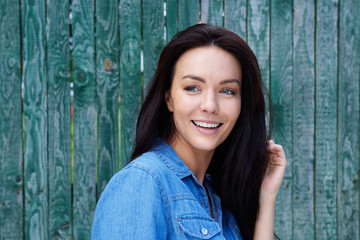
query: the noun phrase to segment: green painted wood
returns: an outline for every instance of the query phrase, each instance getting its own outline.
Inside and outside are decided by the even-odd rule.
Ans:
[[[113,0],[109,1],[96,1],[96,77],[97,121],[97,186],[98,198],[110,179],[112,175],[119,170],[119,119],[118,115],[119,107],[119,53],[118,44],[119,40],[118,15],[118,0]]]
[[[0,239],[23,239],[23,199],[22,152],[22,118],[21,85],[20,67],[21,63],[20,36],[20,6],[18,1],[11,1],[1,0],[0,3],[0,107],[0,170],[1,174],[0,181]]]
[[[143,0],[143,25],[142,23],[143,31],[143,49],[144,69],[143,73],[144,81],[144,86],[145,92],[149,82],[152,76],[156,70],[157,64],[158,59],[166,41],[165,36],[164,28],[165,24],[164,11],[164,0]]]
[[[173,36],[177,33],[178,29],[178,5],[177,0],[166,0],[166,42],[169,42]]]
[[[252,1],[248,1],[247,29],[247,42],[257,57],[258,62],[261,72],[263,82],[266,89],[263,94],[268,95],[268,90],[270,87],[270,0],[254,0]],[[268,98],[266,95],[265,102],[267,111],[266,116],[266,121],[268,127],[269,125],[269,118],[270,112]]]
[[[141,52],[141,0],[125,0],[120,2],[120,67],[120,91],[121,101],[120,105],[121,111],[121,168],[129,161],[132,152],[135,135],[135,131],[138,114],[140,108],[142,91],[141,82],[141,68],[140,64]]]
[[[22,52],[23,68],[22,79],[24,86],[24,96],[23,105],[24,123],[23,127],[24,131],[24,176],[25,204],[24,208],[25,214],[25,239],[48,239],[48,184],[47,123],[47,101],[46,96],[47,92],[45,50],[45,1],[41,0],[22,2],[21,6],[22,32]]]
[[[338,106],[338,163],[337,167],[338,187],[338,239],[360,239],[359,232],[360,227],[359,224],[359,126],[359,99],[360,59],[360,2],[355,0],[345,0],[340,2],[339,21],[340,32],[339,37],[339,53]]]
[[[93,0],[74,0],[72,3],[72,35],[73,43],[72,62],[73,66],[74,98],[73,102],[74,108],[74,155],[73,200],[73,239],[90,239],[91,228],[96,201],[95,168],[95,157],[96,153],[95,138],[96,134],[95,125],[96,119],[95,106],[96,86],[95,71],[95,59],[94,48],[95,44],[94,35],[94,4]]]
[[[270,9],[269,0],[253,0],[248,2],[247,30],[247,42],[254,52],[257,57],[259,65],[261,70],[262,76],[263,81],[267,89],[269,89],[269,82],[270,68],[269,64],[270,60]]]
[[[316,12],[316,86],[316,94],[315,147],[315,210],[316,227],[315,232],[316,234],[315,239],[338,239],[337,232],[337,190],[336,186],[337,176],[337,68],[337,59],[338,53],[337,49],[338,39],[338,0],[329,1],[324,0],[322,1],[317,1]]]
[[[271,3],[271,37],[271,71],[271,87],[270,85],[271,99],[273,108],[271,114],[273,122],[273,138],[275,142],[283,146],[287,160],[287,167],[284,180],[279,192],[276,204],[275,227],[275,232],[282,239],[293,239],[292,232],[292,221],[293,217],[292,210],[292,166],[293,158],[292,133],[292,123],[293,119],[292,110],[293,100],[292,96],[293,86],[293,65],[292,32],[293,20],[292,10],[293,8],[292,1],[274,0]]]
[[[315,25],[314,21],[315,13],[315,2],[312,0],[294,1],[293,48],[294,46],[293,61],[293,90],[293,165],[292,169],[293,173],[293,230],[294,232],[293,239],[315,239],[314,226],[314,130],[314,86],[315,82],[314,63],[314,37]]]
[[[222,27],[224,23],[224,4],[223,0],[201,0],[201,20],[203,23],[207,23],[213,25]]]
[[[49,0],[47,3],[47,24],[48,28],[47,37],[47,62],[48,92],[47,97],[48,103],[47,107],[48,119],[48,161],[49,167],[48,171],[49,177],[48,181],[49,187],[49,238],[54,239],[70,239],[71,235],[71,151],[70,112],[70,93],[69,89],[70,77],[69,29],[69,1],[63,1]]]
[[[246,32],[247,10],[247,1],[245,0],[223,0],[225,1],[224,8],[224,26],[229,30],[234,32],[244,39],[246,39]]]
[[[178,30],[180,31],[185,29],[199,22],[200,18],[200,0],[178,0]]]

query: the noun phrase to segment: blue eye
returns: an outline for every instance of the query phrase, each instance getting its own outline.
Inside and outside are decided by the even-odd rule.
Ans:
[[[226,94],[227,95],[235,95],[236,93],[236,92],[230,89],[223,89],[219,92]]]
[[[199,88],[195,86],[188,86],[184,88],[184,90],[190,92],[194,92],[199,91]]]

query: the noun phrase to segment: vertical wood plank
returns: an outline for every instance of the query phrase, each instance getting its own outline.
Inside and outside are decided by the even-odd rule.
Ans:
[[[338,127],[338,239],[352,239],[359,240],[359,215],[359,120],[359,105],[360,53],[360,2],[356,0],[345,0],[340,2],[340,13],[339,56],[339,77],[338,84],[339,88],[338,97],[338,106],[339,110],[338,115],[339,120]]]
[[[23,190],[22,161],[22,120],[20,64],[21,59],[20,48],[20,7],[18,1],[11,1],[1,0],[0,3],[0,107],[0,170],[1,174],[0,181],[0,201],[1,206],[0,213],[0,239],[23,239]]]
[[[94,0],[72,0],[72,19],[73,53],[72,51],[73,67],[74,95],[73,105],[74,107],[74,166],[73,189],[73,239],[90,239],[91,228],[94,212],[96,199],[95,178],[95,156],[96,152],[95,143],[95,114],[95,102],[96,90],[94,44]]]
[[[24,122],[24,150],[25,206],[25,239],[48,239],[48,179],[47,142],[47,103],[46,96],[47,92],[45,50],[45,0],[22,1],[22,42],[23,70],[22,79],[24,86],[24,98],[23,102]]]
[[[141,68],[140,64],[141,44],[141,0],[125,0],[120,2],[120,67],[120,85],[121,107],[121,166],[124,166],[130,158],[132,152],[135,135],[135,131],[138,114],[140,108],[142,91],[141,84]]]
[[[143,38],[144,67],[143,78],[144,76],[144,89],[146,90],[149,81],[156,69],[158,59],[163,48],[165,44],[164,33],[165,18],[164,17],[164,0],[143,0]]]
[[[282,145],[286,154],[287,164],[284,180],[279,192],[276,204],[275,219],[275,233],[282,239],[293,239],[292,232],[292,168],[292,154],[293,150],[292,141],[292,122],[293,118],[292,113],[292,87],[293,75],[292,58],[293,54],[292,43],[292,16],[293,5],[291,0],[273,0],[271,3],[271,79],[271,85],[270,89],[273,108],[271,113],[273,121],[273,137],[275,142]]]
[[[166,42],[169,42],[176,33],[177,33],[178,29],[178,5],[177,0],[166,0]]]
[[[200,0],[178,0],[178,21],[179,27],[178,25],[178,30],[181,31],[197,23],[198,23],[199,19],[200,11]]]
[[[224,4],[223,0],[201,0],[201,22],[206,23],[217,26],[223,27],[224,22],[223,17],[224,19]]]
[[[69,41],[69,1],[64,1],[48,0],[47,5],[47,24],[48,28],[47,37],[47,47],[48,105],[48,134],[49,179],[49,238],[54,239],[69,239],[71,236],[71,145],[70,140],[71,136],[70,127],[70,64]]]
[[[247,41],[249,45],[252,49],[257,57],[262,75],[262,79],[267,89],[269,89],[269,83],[270,65],[269,67],[270,59],[270,11],[269,0],[253,0],[248,2],[248,8],[247,37]]]
[[[118,45],[119,41],[118,14],[118,0],[110,0],[108,1],[96,1],[96,64],[97,84],[96,88],[97,110],[97,177],[98,188],[97,186],[98,198],[110,179],[112,175],[119,170],[119,119],[118,115],[119,107],[119,103],[118,99],[119,95],[119,52]]]
[[[223,0],[225,1],[224,8],[224,25],[228,30],[232,31],[237,34],[244,39],[246,39],[246,32],[247,10],[247,1],[245,0]]]
[[[338,19],[338,0],[334,0],[330,1],[326,0],[321,1],[319,0],[316,7],[316,86],[315,90],[316,94],[315,151],[315,216],[316,222],[315,239],[337,239],[337,193],[336,189],[337,175],[337,73],[338,75],[337,67]]]
[[[293,92],[293,223],[294,235],[293,239],[314,239],[315,235],[314,230],[314,81],[314,29],[315,4],[314,0],[306,0],[302,1],[294,1],[294,28],[293,32],[294,48],[293,71],[294,69]]]

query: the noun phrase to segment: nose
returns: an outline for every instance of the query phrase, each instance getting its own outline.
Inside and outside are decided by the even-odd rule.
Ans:
[[[206,92],[204,92],[200,108],[202,112],[204,112],[212,114],[217,114],[219,110],[218,99],[217,101],[216,95],[214,92],[210,91]]]

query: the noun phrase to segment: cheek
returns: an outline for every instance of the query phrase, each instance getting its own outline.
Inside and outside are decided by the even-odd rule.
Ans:
[[[236,101],[237,102],[235,102],[231,104],[230,103],[224,104],[224,112],[226,112],[229,120],[235,122],[238,118],[241,112],[241,103]]]
[[[173,111],[184,113],[192,111],[197,104],[197,99],[193,97],[190,97],[185,94],[178,93],[174,93],[171,100],[172,107]]]

